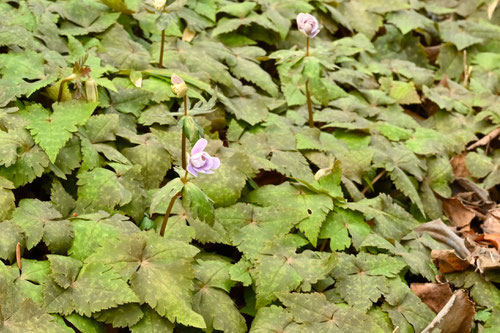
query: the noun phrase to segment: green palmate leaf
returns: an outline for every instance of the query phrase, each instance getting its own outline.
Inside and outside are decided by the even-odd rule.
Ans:
[[[185,325],[205,328],[204,319],[197,313],[192,310],[190,302],[193,286],[192,277],[193,279],[192,259],[198,250],[192,246],[176,240],[168,240],[150,231],[122,236],[115,242],[106,244],[85,261],[89,263],[102,263],[108,267],[113,267],[124,279],[128,280],[132,289],[137,295],[141,303],[146,303],[156,310],[161,316],[165,316],[172,322],[176,321]],[[114,253],[110,257],[109,253]]]
[[[479,43],[483,41],[483,39],[474,36],[463,30],[464,25],[464,21],[445,21],[439,23],[439,28],[441,36],[444,41],[449,42],[455,45],[459,51],[470,46],[474,44]]]
[[[392,13],[388,16],[388,22],[398,27],[403,34],[405,34],[413,30],[419,29],[432,29],[433,21],[425,16],[416,12],[417,11],[409,10],[407,11],[400,11]]]
[[[229,276],[229,269],[231,265],[226,261],[211,260],[203,261],[200,260],[195,267],[196,289],[193,296],[193,308],[203,316],[207,325],[207,331],[210,332],[214,329],[225,332],[247,332],[245,320],[236,307],[228,292],[232,283]]]
[[[144,314],[141,310],[140,304],[134,303],[129,303],[118,307],[107,310],[104,310],[95,314],[94,313],[94,317],[100,321],[110,324],[114,327],[130,327],[136,324],[143,318]]]
[[[37,245],[42,239],[52,252],[59,253],[63,253],[70,247],[74,233],[71,223],[67,220],[61,220],[62,216],[49,202],[43,202],[36,199],[24,199],[20,201],[18,208],[14,212],[12,216],[12,222],[20,226],[26,236],[26,247],[30,249]]]
[[[386,238],[391,238],[399,240],[405,236],[419,224],[415,218],[400,206],[393,202],[392,198],[384,194],[380,194],[379,196],[373,199],[366,199],[353,203],[346,204],[346,208],[362,212],[367,220],[375,219],[374,231]]]
[[[291,291],[300,287],[305,291],[310,291],[312,284],[325,277],[332,269],[335,265],[336,261],[336,255],[307,250],[297,255],[293,247],[281,245],[275,240],[276,245],[267,251],[267,254],[262,255],[256,260],[255,270],[251,273],[255,280],[257,298],[256,307],[259,308],[267,305],[273,301],[278,293]]]
[[[253,87],[248,86],[244,86],[241,93],[241,96],[237,97],[229,98],[223,96],[219,96],[222,103],[235,115],[237,119],[243,120],[251,125],[254,125],[268,119],[268,111],[282,104],[282,102],[263,95],[258,94]]]
[[[453,273],[446,276],[449,281],[456,287],[470,288],[470,293],[475,303],[489,308],[494,308],[500,306],[500,290],[493,284],[487,282],[483,276],[476,272],[469,271],[461,274]]]
[[[250,163],[250,157],[246,154],[239,152],[222,152],[223,154],[220,158],[221,162],[221,166],[217,169],[215,173],[206,175],[200,174],[193,182],[213,201],[215,206],[226,206],[235,203],[240,197],[242,191],[246,183],[247,177],[253,173]]]
[[[6,179],[0,176],[0,222],[10,217],[11,212],[15,209],[15,199],[14,195],[11,191],[14,187],[13,183]]]
[[[358,332],[369,332],[378,333],[383,331],[371,317],[356,309],[329,303],[324,295],[318,293],[304,294],[296,293],[284,294],[279,295],[280,301],[286,306],[288,311],[293,317],[295,322],[300,324],[301,331],[310,332],[331,332],[338,333],[347,331]]]
[[[361,253],[356,257],[343,254],[339,256],[339,261],[332,274],[336,279],[336,290],[347,303],[354,307],[364,311],[368,310],[374,302],[376,302],[382,294],[388,292],[387,277],[394,277],[407,265],[400,259],[381,254],[377,255],[370,255],[366,253]]]
[[[144,314],[141,320],[135,325],[131,327],[132,333],[142,333],[159,332],[172,333],[174,326],[169,320],[161,316],[147,305],[143,305],[142,310]]]
[[[137,297],[120,275],[104,265],[99,263],[84,264],[77,277],[73,279],[68,288],[65,289],[61,287],[53,280],[47,281],[44,287],[44,303],[47,310],[52,313],[58,313],[67,315],[74,311],[82,315],[89,316],[94,312],[115,307],[121,304],[138,301]],[[51,265],[52,275],[61,271],[54,271],[55,267]]]
[[[0,168],[0,175],[12,181],[16,187],[32,182],[36,178],[41,176],[45,169],[49,164],[49,159],[43,150],[33,142],[32,138],[27,130],[19,128],[14,130],[10,130],[8,134],[0,131],[0,142],[5,149],[6,156],[0,157],[0,163],[8,168]]]
[[[351,244],[351,239],[352,237],[352,244],[358,249],[359,249],[364,239],[371,233],[371,229],[369,225],[365,223],[362,215],[356,212],[339,208],[335,208],[334,211],[330,212],[322,226],[320,233],[319,238],[330,238],[330,246],[331,250],[342,250],[349,247]]]
[[[169,182],[164,186],[153,194],[151,203],[150,208],[150,215],[157,213],[163,213],[166,211],[171,199],[183,190],[184,184],[180,178],[175,178]]]
[[[42,147],[49,157],[51,162],[55,162],[57,155],[61,149],[77,130],[77,125],[83,125],[90,117],[98,103],[88,103],[73,101],[68,102],[58,103],[53,104],[54,113],[51,113],[38,104],[30,106],[22,113],[23,117],[29,121],[28,128],[33,136],[35,141]]]
[[[256,84],[259,87],[274,97],[278,97],[278,88],[272,79],[270,75],[259,66],[255,59],[257,57],[261,57],[266,54],[264,50],[260,48],[252,46],[248,46],[246,47],[236,48],[232,50],[236,54],[235,61],[235,65],[230,66],[230,70],[236,77],[241,78]]]
[[[270,242],[275,238],[286,235],[290,230],[302,220],[308,216],[305,212],[292,209],[286,210],[275,207],[259,207],[247,204],[239,203],[227,208],[220,208],[216,210],[216,218],[223,227],[229,232],[233,245],[237,246],[240,251],[244,253],[247,258],[255,259],[269,241]]]
[[[391,179],[394,183],[397,189],[399,190],[409,197],[414,204],[416,204],[420,211],[425,215],[423,204],[417,191],[411,179],[407,176],[405,172],[399,168],[395,168],[390,174]]]
[[[210,225],[213,225],[214,221],[214,208],[209,197],[197,186],[193,182],[189,182],[184,185],[182,192],[182,204],[185,210],[190,213],[193,217],[198,219],[204,221]]]
[[[428,173],[426,179],[433,191],[434,191],[444,198],[449,198],[451,195],[451,189],[449,185],[454,178],[452,167],[448,159],[443,157],[439,157],[428,160]]]
[[[76,203],[73,197],[69,194],[66,191],[60,182],[55,178],[52,183],[51,192],[51,202],[54,207],[61,213],[63,217],[67,217],[70,213],[75,207]]]
[[[411,291],[409,287],[398,278],[388,280],[389,293],[385,295],[387,302],[383,304],[382,309],[388,313],[395,327],[401,327],[402,332],[421,332],[432,320],[435,314]]]
[[[1,330],[6,333],[27,332],[39,333],[46,332],[59,332],[65,329],[58,323],[57,323],[54,317],[48,314],[30,299],[28,298],[17,306],[18,311],[7,317],[2,315],[3,323]]]
[[[101,211],[102,212],[80,216],[72,221],[74,232],[74,240],[68,252],[72,257],[80,260],[84,260],[93,253],[101,246],[123,234],[139,232],[140,230],[135,224],[122,215],[110,215]]]
[[[133,163],[141,166],[141,173],[144,178],[144,185],[146,189],[157,188],[160,184],[169,169],[170,169],[172,161],[170,155],[163,147],[153,134],[145,134],[145,135],[137,139],[139,145],[131,148],[126,148],[121,152]]]
[[[318,194],[312,193],[305,188],[291,185],[290,183],[284,183],[278,186],[265,186],[249,194],[248,199],[251,202],[266,206],[279,207],[286,209],[294,209],[309,214],[307,218],[301,221],[298,225],[299,229],[303,231],[312,244],[316,246],[317,240],[321,226],[328,213],[333,207],[333,203],[331,198],[324,194]]]
[[[485,330],[482,332],[489,333],[493,333],[498,330],[500,329],[500,315],[499,317],[500,311],[500,307],[497,306],[497,307],[493,309],[493,311],[488,319],[485,323]]]
[[[102,35],[102,39],[101,43],[102,47],[100,55],[104,62],[118,68],[129,69],[129,68],[139,70],[144,69],[148,66],[150,55],[148,51],[140,44],[132,40],[126,30],[119,24],[114,24],[112,28]]]
[[[82,316],[76,313],[72,313],[71,315],[63,317],[68,321],[76,328],[82,332],[97,333],[105,333],[105,328],[103,324],[98,322],[93,319]]]
[[[60,287],[66,289],[75,281],[78,274],[82,266],[82,261],[68,257],[57,255],[50,255],[48,257],[50,264],[51,277]]]
[[[16,246],[18,242],[22,244],[24,241],[24,236],[23,231],[21,227],[14,223],[9,221],[5,221],[0,223],[0,258],[12,262],[15,257],[16,250]]]
[[[489,189],[500,183],[500,155],[497,154],[492,158],[478,153],[472,152],[467,154],[466,161],[466,167],[471,173],[474,177],[481,178],[486,177],[484,180],[484,185],[486,189]]]
[[[103,114],[99,115],[95,115],[89,118],[83,129],[80,129],[80,132],[83,132],[90,142],[94,144],[108,141],[112,141],[116,139],[115,135],[119,129],[119,116],[116,114]]]
[[[297,328],[297,324],[293,325],[293,318],[292,314],[285,310],[284,308],[273,305],[272,306],[259,309],[252,323],[250,331],[252,333],[259,333],[284,332],[288,332],[289,329],[293,330],[294,327]]]
[[[96,208],[107,209],[111,209],[118,205],[124,205],[130,202],[132,198],[131,192],[126,189],[120,182],[116,174],[108,169],[101,168],[97,168],[91,171],[83,173],[78,176],[79,179],[77,185],[79,185],[78,192],[78,203],[82,208],[90,206]]]
[[[116,91],[109,91],[111,108],[123,113],[129,113],[139,117],[141,111],[150,101],[152,93],[149,92],[143,89],[137,88],[129,79],[117,77],[112,81],[116,88]]]

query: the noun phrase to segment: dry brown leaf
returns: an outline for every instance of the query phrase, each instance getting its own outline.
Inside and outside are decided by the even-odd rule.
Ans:
[[[452,291],[449,283],[445,283],[441,284],[437,283],[411,283],[410,287],[413,292],[432,310],[437,314],[445,305],[449,299],[452,295]]]
[[[470,177],[471,175],[469,171],[466,166],[465,162],[467,154],[466,153],[462,153],[453,157],[450,161],[455,177]]]
[[[461,200],[455,197],[448,199],[442,199],[443,206],[443,210],[445,214],[451,222],[453,226],[460,228],[464,227],[469,225],[476,215],[475,210],[468,208],[462,204]]]
[[[500,269],[500,255],[496,249],[477,246],[468,258],[469,262],[476,266],[477,269],[482,273],[488,270],[495,269]]]
[[[455,234],[451,228],[443,223],[441,219],[438,219],[433,221],[425,223],[416,228],[415,231],[420,234],[427,233],[433,238],[438,241],[454,249],[457,254],[462,258],[467,258],[470,254],[470,252],[465,245],[464,240]]]
[[[183,30],[182,41],[187,42],[191,42],[194,38],[196,35],[196,33],[190,30],[186,27],[184,31]]]
[[[482,229],[484,233],[495,234],[500,233],[500,208],[495,208],[491,210],[490,210],[487,215],[485,220],[481,226]]]
[[[500,233],[493,233],[491,234],[484,234],[484,240],[486,240],[493,244],[498,251],[500,248]]]
[[[431,250],[431,257],[434,263],[438,269],[442,274],[445,274],[454,272],[458,272],[467,270],[470,266],[469,261],[459,258],[454,250]]]
[[[465,290],[456,290],[446,304],[433,320],[421,333],[430,333],[437,329],[439,329],[441,333],[470,333],[475,313],[474,304],[469,298]]]
[[[499,0],[492,0],[494,1],[489,4],[487,10],[488,18],[490,21],[492,17],[497,6],[499,2]]]
[[[495,129],[494,130],[479,140],[475,143],[466,148],[469,150],[471,150],[479,146],[485,145],[489,143],[500,134],[500,127]]]

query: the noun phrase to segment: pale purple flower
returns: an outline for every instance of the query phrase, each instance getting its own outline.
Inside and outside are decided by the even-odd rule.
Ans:
[[[309,14],[304,13],[300,13],[297,17],[297,22],[298,30],[304,34],[308,37],[312,38],[316,36],[319,32],[319,25],[317,19],[313,16]]]
[[[214,170],[218,169],[220,165],[220,161],[219,158],[210,156],[209,154],[203,151],[206,147],[208,143],[206,139],[201,138],[195,144],[191,151],[191,155],[188,154],[188,164],[187,169],[193,176],[197,177],[198,173],[212,174]]]

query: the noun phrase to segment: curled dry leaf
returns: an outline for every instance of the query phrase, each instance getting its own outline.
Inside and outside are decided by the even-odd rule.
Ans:
[[[431,257],[434,263],[441,273],[444,274],[463,271],[467,270],[470,266],[470,262],[457,256],[455,250],[431,250]]]
[[[452,291],[449,283],[411,283],[410,287],[413,292],[432,310],[437,313],[443,308],[448,301],[452,295]]]
[[[499,250],[500,248],[500,233],[493,233],[491,234],[484,234],[484,240],[488,241],[494,245],[497,250]]]
[[[458,236],[453,232],[451,228],[444,224],[440,218],[436,220],[432,221],[421,225],[414,230],[418,233],[422,234],[427,232],[431,237],[440,242],[447,245],[453,249],[454,249],[458,256],[465,258],[469,256],[470,252],[467,248],[463,239]]]
[[[430,324],[421,333],[430,333],[437,329],[439,329],[441,333],[469,333],[471,329],[473,320],[475,314],[474,303],[469,298],[465,290],[456,290],[445,305]]]
[[[462,153],[453,157],[450,161],[455,177],[470,177],[471,175],[470,171],[467,168],[465,162],[467,154],[466,153]]]
[[[500,134],[500,127],[495,129],[485,136],[473,144],[466,148],[469,150],[471,150],[477,147],[488,144]],[[498,4],[498,1],[494,1],[497,2]]]
[[[474,210],[465,206],[458,198],[454,197],[449,199],[442,199],[443,209],[444,213],[455,227],[461,228],[465,227],[469,225],[476,215]]]

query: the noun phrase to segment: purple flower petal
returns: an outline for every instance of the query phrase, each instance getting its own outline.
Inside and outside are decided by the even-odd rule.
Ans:
[[[187,167],[187,171],[195,177],[197,177],[198,173],[192,166],[190,163]]]
[[[177,75],[176,74],[172,74],[171,78],[171,82],[174,84],[180,84],[184,83],[184,80]]]
[[[206,147],[208,143],[209,142],[205,139],[202,138],[198,140],[194,146],[191,151],[191,155],[192,155],[203,152],[203,151]]]
[[[212,168],[214,170],[218,169],[220,165],[220,161],[219,158],[215,157],[212,158],[213,163]]]

